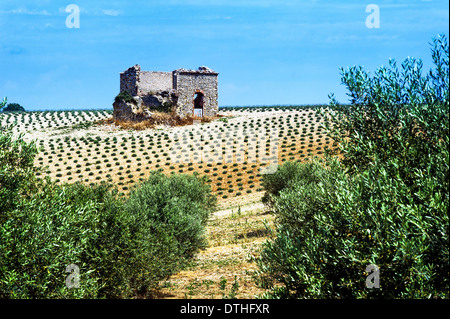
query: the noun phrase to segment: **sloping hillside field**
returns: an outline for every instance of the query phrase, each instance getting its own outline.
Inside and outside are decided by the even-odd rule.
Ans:
[[[112,117],[112,110],[76,111],[55,111],[0,114],[1,125],[16,123],[16,133],[24,133],[27,140],[35,140],[42,149],[36,159],[36,164],[47,167],[43,173],[60,182],[82,182],[87,184],[108,181],[117,184],[120,191],[127,193],[135,183],[145,178],[154,170],[159,170],[165,173],[196,173],[207,176],[212,189],[220,200],[254,193],[261,190],[260,180],[261,174],[270,173],[282,162],[300,160],[323,154],[325,148],[330,147],[332,142],[323,132],[320,126],[321,118],[312,107],[257,107],[253,108],[222,108],[219,114],[223,117],[218,120],[207,123],[196,122],[192,125],[141,130],[124,130],[101,121]]]

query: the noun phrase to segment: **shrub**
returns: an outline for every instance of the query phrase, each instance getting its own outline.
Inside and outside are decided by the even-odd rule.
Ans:
[[[277,234],[276,239],[265,243],[259,261],[258,283],[269,290],[264,297],[277,298],[362,298],[368,297],[411,298],[448,297],[448,244],[448,205],[440,194],[432,194],[437,182],[430,177],[418,182],[422,185],[420,196],[438,196],[435,201],[419,204],[413,202],[414,197],[402,182],[389,176],[384,169],[373,170],[351,176],[345,173],[345,169],[336,162],[329,167],[324,167],[322,163],[297,164],[300,178],[272,197],[272,209],[276,216]],[[376,263],[381,270],[381,289],[365,289],[365,266]]]
[[[1,111],[6,112],[25,112],[25,110],[20,104],[16,103],[10,103]],[[0,108],[1,110],[1,106]]]
[[[262,198],[262,202],[269,207],[273,207],[274,197],[278,196],[280,191],[284,189],[289,187],[298,181],[303,177],[314,178],[314,176],[308,170],[308,168],[304,169],[301,168],[297,165],[291,162],[287,162],[280,166],[279,166],[276,172],[272,174],[267,174],[263,175],[262,184],[265,190],[265,192]],[[311,169],[315,169],[315,167],[311,167]]]
[[[114,212],[120,214],[120,210],[116,211],[117,204],[105,187],[92,188],[78,184],[67,186],[60,186],[53,184],[46,184],[41,190],[8,214],[7,218],[0,224],[0,250],[6,252],[0,261],[0,297],[8,298],[93,298],[102,296],[102,289],[108,288],[108,278],[115,278],[116,274],[106,271],[118,262],[114,252],[117,250],[114,232],[122,232],[107,225],[108,215]],[[68,289],[65,284],[65,278],[69,275],[64,271],[69,264],[76,264],[80,269],[80,289]]]
[[[0,227],[0,250],[6,252],[0,261],[0,298],[126,298],[150,294],[160,281],[183,267],[196,252],[205,245],[204,225],[214,202],[213,198],[204,193],[206,189],[200,181],[179,176],[169,179],[155,174],[142,184],[142,189],[136,187],[127,201],[120,200],[115,189],[111,190],[107,184],[85,186],[81,184],[63,185],[48,184],[9,214]],[[80,289],[70,289],[65,286],[65,267],[75,263],[80,269]],[[165,196],[146,197],[160,191],[164,192]]]
[[[140,225],[133,232],[133,237],[139,248],[135,256],[128,260],[134,265],[130,271],[134,287],[141,293],[145,293],[159,281],[166,278],[175,272],[183,268],[199,249],[204,248],[206,244],[204,226],[215,204],[215,198],[211,194],[210,188],[207,184],[205,178],[198,178],[193,176],[173,174],[168,177],[160,172],[153,172],[148,179],[132,190],[125,206],[125,210],[136,225]]]
[[[35,142],[27,142],[23,140],[23,133],[14,139],[13,127],[0,127],[0,223],[4,213],[15,208],[23,198],[36,190],[36,184],[35,173],[41,170],[34,166],[34,159],[38,152]]]
[[[132,96],[131,95],[131,94],[126,91],[121,91],[115,98],[115,102],[118,102],[123,101],[127,103],[131,103],[136,104],[136,102]]]
[[[348,169],[353,171],[357,168],[363,170],[373,162],[376,157],[379,161],[388,160],[394,156],[402,161],[402,165],[405,171],[402,178],[406,178],[410,167],[424,167],[428,161],[428,154],[437,152],[440,144],[445,143],[444,137],[448,137],[448,125],[444,125],[449,119],[448,105],[449,101],[449,55],[447,37],[440,37],[434,40],[434,46],[432,50],[432,57],[435,67],[426,76],[422,76],[422,61],[412,58],[406,59],[401,65],[401,70],[398,69],[396,61],[391,59],[388,67],[380,67],[372,78],[360,67],[353,67],[346,70],[341,69],[342,81],[350,91],[351,105],[341,105],[331,96],[330,111],[324,110],[328,135],[334,139],[340,146],[340,152],[344,155],[342,161]]]

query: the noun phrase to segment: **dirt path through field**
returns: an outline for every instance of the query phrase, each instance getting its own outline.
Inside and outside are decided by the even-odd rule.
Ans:
[[[264,193],[262,192],[256,192],[258,193],[231,198],[227,200],[219,200],[218,204],[218,208],[213,214],[212,218],[218,218],[226,216],[238,211],[240,207],[241,212],[245,212],[259,209],[263,209],[264,205],[261,201],[261,199]]]
[[[219,208],[212,216],[207,227],[208,247],[199,253],[188,269],[180,272],[162,284],[162,288],[158,294],[157,298],[180,299],[188,298],[197,299],[243,298],[251,299],[265,291],[257,287],[252,276],[257,267],[254,259],[258,256],[262,243],[268,238],[269,234],[267,227],[271,227],[273,219],[272,215],[266,213],[264,206],[261,202],[262,192],[219,202]]]

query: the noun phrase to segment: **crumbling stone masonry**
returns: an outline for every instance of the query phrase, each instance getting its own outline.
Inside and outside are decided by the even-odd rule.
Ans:
[[[148,71],[141,71],[140,65],[136,65],[121,73],[120,74],[120,91],[129,93],[134,99],[136,103],[114,102],[114,117],[124,119],[132,119],[137,113],[151,116],[152,110],[157,110],[166,109],[172,107],[179,116],[183,117],[195,115],[200,117],[205,116],[215,116],[218,111],[218,73],[204,66],[198,68],[198,70],[190,70],[181,68],[170,72]]]

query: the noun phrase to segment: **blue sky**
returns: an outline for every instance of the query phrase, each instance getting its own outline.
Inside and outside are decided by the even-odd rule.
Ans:
[[[329,102],[328,94],[334,93],[339,101],[346,102],[345,88],[340,82],[339,68],[362,64],[371,73],[392,58],[401,61],[408,56],[422,58],[426,69],[431,67],[429,41],[440,33],[447,33],[449,28],[449,3],[445,0],[411,0],[407,1],[361,0],[338,1],[334,0],[222,0],[215,1],[196,0],[100,1],[0,0],[0,97],[7,96],[9,102],[19,103],[28,110],[112,108],[112,101],[119,91],[119,73],[137,63],[144,70],[171,71],[180,67],[195,69],[203,64],[219,72],[219,105],[237,105],[316,104]],[[80,28],[67,28],[65,7],[72,3],[80,7]],[[380,28],[367,28],[365,21],[368,15],[365,7],[374,3],[380,8]]]

